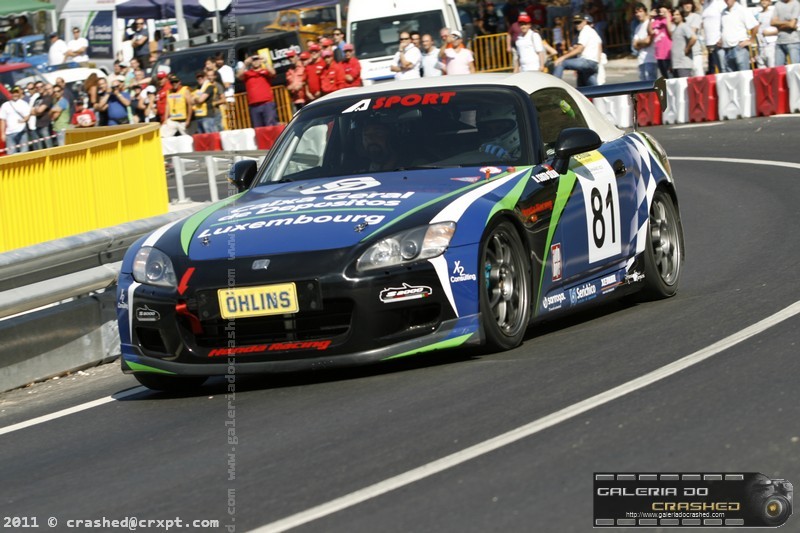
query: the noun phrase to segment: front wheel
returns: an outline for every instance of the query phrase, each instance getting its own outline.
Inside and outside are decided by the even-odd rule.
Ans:
[[[682,263],[684,258],[683,249],[683,235],[680,217],[672,199],[666,192],[659,190],[655,193],[650,209],[648,234],[644,254],[645,280],[641,295],[650,299],[661,299],[673,296],[677,291],[680,279]]]
[[[153,390],[175,393],[189,393],[196,392],[203,384],[208,379],[204,376],[176,376],[164,374],[138,372],[133,374],[141,385]]]
[[[487,347],[493,350],[506,350],[514,348],[522,342],[530,317],[530,267],[524,246],[514,226],[509,221],[500,221],[488,232],[481,243],[480,278],[480,306],[482,325],[485,335]]]

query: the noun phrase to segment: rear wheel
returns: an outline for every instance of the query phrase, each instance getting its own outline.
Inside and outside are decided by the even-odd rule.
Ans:
[[[652,299],[660,299],[673,296],[677,291],[680,279],[683,256],[682,225],[676,208],[671,197],[663,191],[659,190],[655,193],[650,209],[648,235],[644,255],[645,277],[642,296]]]
[[[133,375],[141,384],[150,389],[161,391],[179,393],[185,393],[196,392],[203,384],[208,379],[204,376],[176,376],[164,374],[138,372]]]
[[[500,221],[487,233],[482,242],[479,280],[481,320],[488,348],[494,350],[506,350],[516,347],[522,342],[530,317],[530,268],[524,246],[514,226],[509,221]]]

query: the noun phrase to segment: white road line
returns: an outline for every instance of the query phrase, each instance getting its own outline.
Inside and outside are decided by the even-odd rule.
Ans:
[[[800,169],[800,163],[785,162],[779,161],[767,161],[747,159],[727,158],[699,157],[670,157],[669,161],[697,161],[704,162],[727,163],[746,164],[783,167],[787,168]]]
[[[99,406],[108,403],[122,399],[126,397],[141,393],[150,390],[144,387],[138,387],[103,398],[59,411],[5,427],[0,428],[0,436],[56,419]]]
[[[689,124],[681,125],[669,126],[669,129],[673,130],[678,129],[685,129],[700,128],[705,127],[716,126],[724,124],[723,122],[711,122],[707,123],[703,123]]]
[[[647,374],[503,434],[419,467],[309,509],[252,530],[256,533],[274,533],[283,532],[337,512],[454,467],[525,438],[666,378],[703,361],[760,333],[800,313],[800,300],[784,309],[748,327],[707,347]]]

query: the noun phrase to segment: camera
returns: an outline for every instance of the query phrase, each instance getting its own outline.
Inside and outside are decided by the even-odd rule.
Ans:
[[[765,476],[761,476],[753,482],[750,488],[751,493],[750,500],[752,510],[770,526],[778,526],[784,523],[792,513],[793,489],[792,483],[784,479],[770,479]]]

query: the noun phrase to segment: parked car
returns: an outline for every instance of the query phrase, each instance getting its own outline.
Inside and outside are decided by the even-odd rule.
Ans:
[[[48,68],[48,56],[47,52],[48,46],[45,35],[39,34],[10,39],[5,46],[3,52],[0,56],[0,63],[26,63],[32,65],[39,70],[44,70]]]
[[[308,40],[317,40],[318,37],[324,35],[330,35],[337,25],[336,8],[333,6],[283,10],[279,12],[276,20],[264,29],[270,30],[298,31],[304,42]]]
[[[2,102],[11,97],[8,90],[15,86],[23,86],[30,81],[34,81],[41,80],[46,81],[42,74],[30,64],[26,63],[8,63],[0,64],[0,93],[3,97]]]

